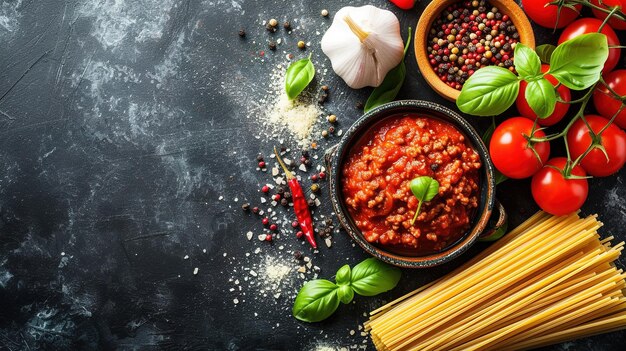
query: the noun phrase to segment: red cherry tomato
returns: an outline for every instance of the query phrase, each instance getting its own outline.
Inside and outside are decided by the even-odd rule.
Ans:
[[[552,0],[522,0],[522,5],[525,13],[537,24],[544,27],[553,29],[555,26],[558,10],[558,6],[550,4],[546,6],[549,3],[554,1]],[[564,27],[573,21],[579,16],[578,12],[571,9],[563,7],[559,15],[559,21],[555,28],[562,28]],[[574,7],[580,12],[582,5],[579,4]]]
[[[407,10],[413,8],[415,1],[413,0],[389,0],[398,7],[404,10]]]
[[[613,7],[619,6],[623,9],[625,8],[626,2],[625,0],[603,0],[601,5],[598,0],[591,0],[591,3],[594,5],[605,8],[609,10]],[[626,30],[626,21],[621,20],[613,17],[609,20],[608,24],[614,29],[622,30]],[[594,8],[591,9],[595,17],[601,20],[603,20],[607,17],[607,13]]]
[[[613,95],[605,85],[600,83],[596,88],[593,95],[593,102],[599,114],[609,119],[618,111],[622,104],[622,103],[618,98]],[[626,70],[622,69],[620,70],[616,70],[604,76],[604,80],[610,88],[621,96],[626,96]],[[618,115],[615,120],[615,123],[621,128],[626,129],[626,108],[624,108]]]
[[[504,121],[495,129],[490,142],[490,154],[495,167],[504,175],[510,178],[519,179],[529,177],[542,168],[543,164],[548,159],[550,151],[550,146],[549,142],[542,142],[534,144],[534,148],[539,156],[539,160],[530,147],[528,142],[524,135],[531,136],[532,129],[534,123],[529,119],[522,117],[515,117]],[[533,137],[545,137],[544,131],[535,131]]]
[[[568,40],[587,33],[597,32],[602,24],[601,20],[594,18],[584,18],[577,20],[566,27],[559,38],[558,45]],[[615,48],[613,49],[609,49],[609,55],[603,69],[603,73],[610,72],[618,63],[620,56],[620,49]],[[614,30],[609,26],[604,26],[601,33],[607,35],[608,46],[619,46],[620,42]]]
[[[525,98],[525,92],[527,85],[526,81],[521,81],[520,91],[516,100],[516,105],[518,110],[521,115],[530,119],[533,120],[537,119],[537,116],[528,104]],[[569,104],[561,103],[557,103],[554,112],[546,118],[542,119],[538,119],[538,123],[543,126],[550,126],[559,122],[566,114],[569,108]],[[571,94],[569,89],[565,86],[561,85],[557,90],[562,100],[567,101],[571,101]],[[547,75],[544,77],[555,86],[559,85],[558,82],[552,75]],[[541,70],[544,73],[549,70],[549,65],[543,64],[542,63]]]
[[[626,133],[614,124],[612,124],[599,136],[601,144],[606,151],[608,158],[600,149],[596,148],[590,151],[582,160],[580,164],[587,173],[593,176],[601,177],[610,175],[618,171],[626,162]],[[571,155],[574,160],[585,152],[592,142],[592,138],[586,125],[583,120],[579,119],[572,125],[567,134],[567,139]],[[609,120],[597,115],[588,115],[584,117],[594,133],[597,133],[608,124]]]
[[[584,203],[588,194],[588,184],[587,179],[565,179],[561,172],[549,166],[553,166],[561,170],[566,166],[567,158],[559,157],[548,161],[546,165],[533,176],[531,184],[531,191],[534,199],[541,209],[553,215],[565,215],[573,212],[579,209]],[[572,170],[572,174],[578,176],[586,176],[585,171],[578,165]]]

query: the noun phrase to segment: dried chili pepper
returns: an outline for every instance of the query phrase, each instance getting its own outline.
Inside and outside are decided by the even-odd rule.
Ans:
[[[317,246],[314,235],[313,224],[308,204],[301,186],[296,178],[287,168],[276,149],[274,147],[274,152],[278,161],[285,173],[291,193],[295,213],[301,229],[309,244],[316,250]]]

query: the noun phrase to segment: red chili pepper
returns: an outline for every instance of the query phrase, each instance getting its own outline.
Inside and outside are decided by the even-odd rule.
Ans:
[[[413,8],[415,1],[413,0],[389,0],[398,7],[404,10],[407,10]]]
[[[300,184],[296,178],[287,168],[276,149],[274,147],[274,152],[278,161],[285,173],[292,196],[293,207],[302,232],[310,245],[316,250],[317,246],[314,235],[313,223],[306,198]]]

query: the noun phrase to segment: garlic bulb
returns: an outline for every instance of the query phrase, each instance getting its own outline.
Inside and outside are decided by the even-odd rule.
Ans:
[[[368,86],[376,87],[380,85],[388,72],[400,63],[403,58],[404,45],[400,33],[399,21],[392,12],[380,9],[370,5],[359,7],[344,7],[335,14],[332,24],[322,38],[321,45],[323,51],[331,61],[333,69],[350,87],[356,89]]]

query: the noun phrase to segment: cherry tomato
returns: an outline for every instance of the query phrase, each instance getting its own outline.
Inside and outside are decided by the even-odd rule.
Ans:
[[[518,110],[521,115],[530,119],[533,120],[537,119],[537,116],[528,104],[525,98],[525,90],[527,86],[526,81],[521,81],[520,91],[516,100],[516,105]],[[559,122],[566,114],[569,108],[569,104],[561,103],[557,103],[554,112],[546,118],[542,119],[538,119],[538,123],[543,126],[550,126]],[[557,90],[562,100],[567,101],[571,101],[571,94],[569,88],[561,84]],[[555,86],[559,85],[558,82],[552,75],[547,75],[544,77]],[[543,64],[542,63],[541,70],[544,73],[549,70],[549,65]]]
[[[612,124],[599,136],[601,145],[605,148],[609,160],[600,149],[596,148],[590,151],[582,160],[580,164],[587,173],[593,176],[601,177],[610,175],[618,171],[626,162],[626,133],[614,124]],[[592,143],[592,139],[587,126],[581,118],[572,125],[567,134],[567,140],[572,158],[575,159],[582,155]],[[609,120],[597,115],[588,115],[584,117],[594,133],[597,133],[608,124]]]
[[[534,143],[534,148],[541,159],[539,160],[529,145],[528,141],[524,135],[531,136],[533,125],[533,121],[523,117],[515,117],[504,121],[495,129],[490,142],[490,154],[495,167],[504,175],[510,178],[519,179],[530,177],[542,168],[543,164],[548,159],[550,152],[550,146],[549,142]],[[535,131],[533,137],[545,137],[544,131]]]
[[[546,165],[533,176],[531,183],[531,191],[534,199],[541,209],[553,215],[565,215],[573,212],[579,209],[584,203],[588,194],[588,184],[587,179],[565,179],[561,172],[549,166],[553,166],[561,170],[566,166],[567,158],[559,157],[548,161]],[[572,174],[578,176],[586,176],[585,171],[578,165],[572,170]]]
[[[618,111],[622,104],[620,100],[612,94],[604,84],[600,83],[596,86],[593,96],[593,102],[599,114],[609,119]],[[620,70],[616,70],[604,76],[604,80],[608,86],[621,96],[626,96],[626,70],[622,69]],[[615,120],[615,123],[621,128],[626,129],[626,108],[624,108],[618,115]]]
[[[598,0],[591,0],[591,4],[611,10],[609,9],[615,6],[619,6],[623,9],[625,8],[626,2],[625,0],[603,0],[601,5]],[[607,23],[614,29],[622,30],[626,30],[626,21],[621,20],[613,17]],[[604,12],[594,8],[591,9],[595,17],[601,20],[604,20],[608,14]]]
[[[413,0],[389,0],[398,7],[404,10],[407,10],[413,8],[415,1]]]
[[[597,32],[602,24],[601,20],[594,18],[582,18],[568,25],[564,30],[558,40],[558,44],[583,34]],[[603,73],[610,72],[618,63],[620,56],[620,49],[615,48],[613,49],[609,49],[609,55],[603,69]],[[620,44],[619,40],[613,29],[609,26],[604,26],[601,33],[607,35],[608,46],[619,46]]]
[[[550,4],[546,6],[549,3],[554,1],[552,0],[522,0],[523,10],[534,22],[541,26],[554,29],[558,11],[558,6]],[[555,28],[562,28],[564,27],[576,19],[580,14],[570,8],[563,7],[559,15],[559,21]],[[580,12],[582,5],[579,4],[574,7]]]

